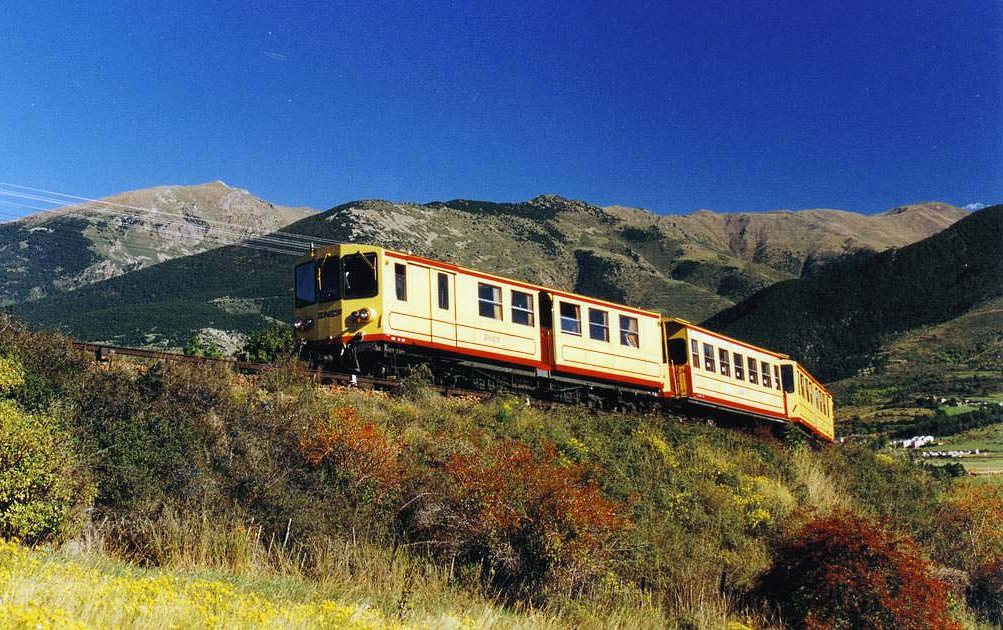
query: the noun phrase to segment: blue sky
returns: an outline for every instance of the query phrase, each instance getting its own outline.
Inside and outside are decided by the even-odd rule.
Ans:
[[[466,198],[506,201],[553,193],[598,203],[640,206],[661,213],[827,207],[873,212],[906,203],[936,199],[957,204],[1003,202],[1003,4],[997,0],[942,2],[642,2],[325,2],[91,2],[4,3],[0,11],[0,181],[93,197],[147,186],[223,180],[275,202],[325,208],[360,197],[420,201]]]

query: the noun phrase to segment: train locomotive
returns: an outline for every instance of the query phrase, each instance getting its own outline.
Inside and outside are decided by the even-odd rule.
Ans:
[[[417,365],[427,365],[437,382],[448,386],[510,391],[558,401],[632,410],[683,405],[731,417],[798,425],[825,442],[834,440],[832,395],[791,357],[729,338],[686,321],[637,308],[533,284],[370,245],[342,244],[314,250],[295,264],[294,334],[310,361],[359,374],[401,378]]]

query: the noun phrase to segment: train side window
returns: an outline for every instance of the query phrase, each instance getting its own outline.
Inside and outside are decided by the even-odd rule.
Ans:
[[[720,372],[722,375],[730,377],[730,369],[729,354],[728,350],[724,349],[719,349],[719,354]]]
[[[295,303],[297,307],[301,307],[315,304],[317,300],[316,280],[317,282],[316,261],[310,261],[299,265],[295,269]]]
[[[711,344],[703,343],[704,362],[704,366],[707,371],[716,372],[715,364],[714,349]]]
[[[794,393],[795,389],[793,366],[789,364],[785,364],[781,368],[783,390],[787,393]]]
[[[522,292],[512,290],[512,322],[529,326],[535,326],[534,308],[532,295]]]
[[[739,380],[744,380],[744,356],[738,353],[734,353],[733,357],[734,359],[734,368],[735,378]]]
[[[699,369],[700,364],[699,345],[697,339],[691,339],[691,349],[692,365],[694,368]]]
[[[320,264],[318,292],[318,302],[330,302],[340,300],[341,296],[340,268],[338,257],[327,258]]]
[[[438,273],[437,277],[438,299],[438,305],[441,310],[448,310],[450,307],[449,284],[449,278],[447,274],[443,273]]]
[[[561,301],[560,304],[560,322],[562,332],[574,335],[581,335],[581,306]]]
[[[395,291],[397,300],[402,301],[407,301],[407,286],[406,265],[397,263],[395,265]]]
[[[609,321],[608,312],[602,310],[589,308],[589,319],[590,337],[591,339],[605,342],[609,342]]]
[[[749,357],[747,362],[748,372],[748,378],[750,383],[754,384],[758,384],[757,367],[757,360],[753,357]]]
[[[478,283],[478,292],[479,314],[483,317],[502,320],[503,307],[501,297],[501,288],[497,286],[482,283]]]
[[[771,377],[770,364],[764,361],[765,362],[761,362],[761,366],[762,370],[761,375],[761,381],[763,386],[767,388],[772,388]]]
[[[620,315],[619,319],[620,329],[620,341],[621,345],[627,346],[635,348],[639,348],[639,335],[638,318]]]
[[[778,364],[774,364],[773,369],[774,383],[776,390],[781,390],[781,385],[780,368]]]

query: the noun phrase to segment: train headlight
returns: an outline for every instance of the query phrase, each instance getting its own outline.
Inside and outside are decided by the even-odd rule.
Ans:
[[[374,319],[377,313],[372,309],[367,307],[355,311],[351,313],[350,320],[360,323],[366,323]]]
[[[293,324],[294,329],[298,332],[303,332],[307,331],[313,327],[314,320],[310,318],[297,318]]]

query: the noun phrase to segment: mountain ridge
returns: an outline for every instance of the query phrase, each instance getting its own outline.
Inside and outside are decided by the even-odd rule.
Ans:
[[[740,218],[660,216],[643,211],[612,210],[555,195],[540,195],[526,202],[504,203],[468,200],[435,201],[423,204],[369,199],[346,202],[283,227],[309,240],[372,243],[548,286],[584,292],[699,321],[746,298],[765,287],[822,268],[832,260],[903,238],[875,237],[873,223],[864,216],[839,229],[800,213]],[[261,326],[270,319],[288,321],[290,305],[288,275],[294,256],[227,247],[176,259],[77,289],[71,293],[11,308],[25,318],[45,326],[65,325],[75,335],[96,340],[135,343],[178,343],[194,330],[207,327],[245,331]],[[830,224],[844,225],[825,212]],[[732,232],[720,229],[730,218]]]

